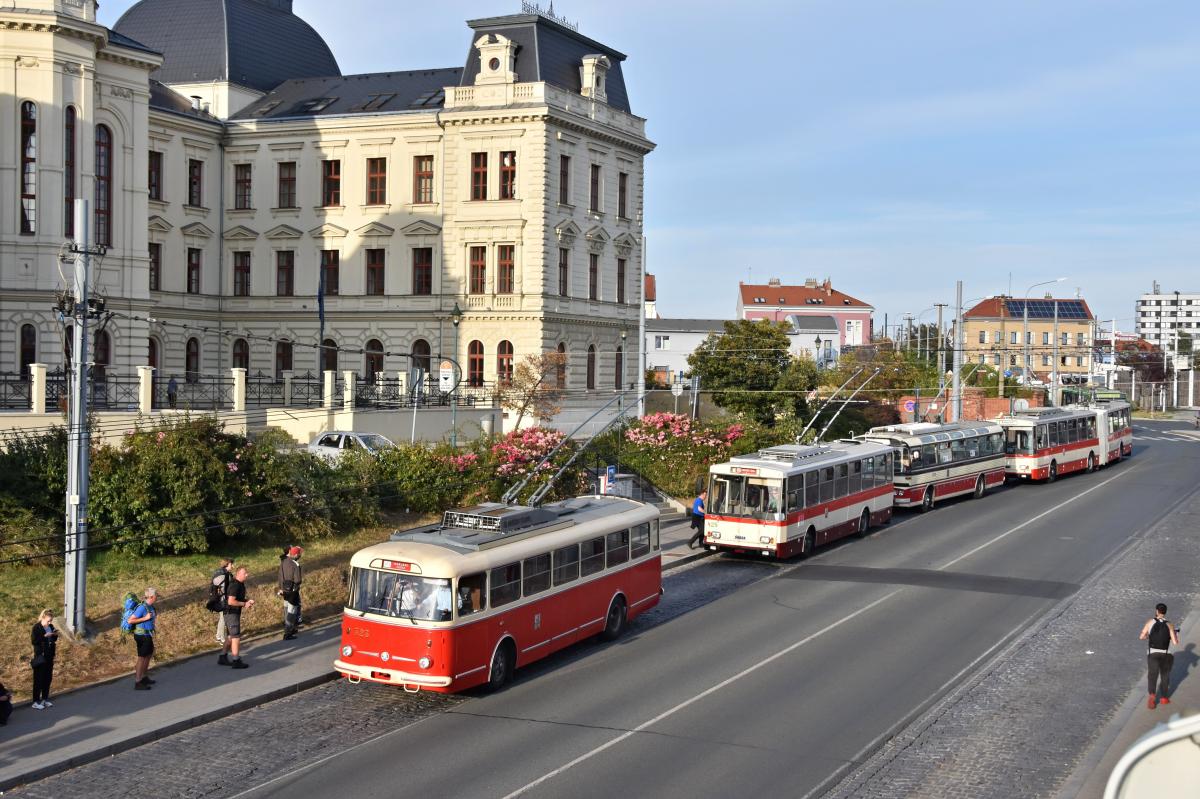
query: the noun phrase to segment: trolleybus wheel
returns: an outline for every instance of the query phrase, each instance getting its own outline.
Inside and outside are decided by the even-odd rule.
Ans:
[[[869,510],[864,508],[859,519],[857,531],[857,536],[861,538],[867,535],[870,525],[870,515]]]
[[[505,639],[497,648],[493,657],[489,673],[488,687],[490,691],[498,691],[512,679],[515,663],[515,647],[510,639]]]
[[[1052,461],[1049,467],[1048,471],[1047,482],[1054,482],[1057,477],[1057,465],[1056,461]]]
[[[806,558],[811,557],[815,549],[816,543],[816,532],[814,527],[810,526],[804,536],[802,547],[802,557]]]
[[[926,490],[922,498],[920,512],[928,512],[933,510],[935,502],[934,499],[934,490],[932,486],[929,486]]]
[[[984,477],[981,474],[977,479],[973,497],[977,499],[984,496],[986,489],[986,485]]]
[[[625,598],[617,595],[613,600],[608,611],[605,628],[601,634],[602,640],[611,641],[617,639],[625,629],[627,612]]]
[[[1096,467],[1095,464],[1095,457],[1093,453],[1089,453],[1087,461],[1086,471],[1090,473],[1094,472]]]

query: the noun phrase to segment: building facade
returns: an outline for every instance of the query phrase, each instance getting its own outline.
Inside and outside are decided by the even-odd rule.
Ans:
[[[1162,292],[1159,284],[1155,281],[1151,292],[1141,295],[1137,302],[1135,313],[1138,336],[1163,351],[1174,355],[1196,352],[1195,341],[1200,334],[1200,292],[1186,292],[1182,291]],[[1182,347],[1179,343],[1180,337],[1184,343]]]
[[[834,289],[829,278],[820,283],[815,279],[809,279],[801,286],[785,285],[777,278],[772,278],[764,285],[740,283],[736,312],[738,319],[766,319],[783,322],[792,316],[811,316],[832,317],[837,323],[837,336],[833,348],[839,351],[847,346],[859,346],[871,343],[873,306]]]
[[[621,68],[625,56],[545,14],[525,14],[470,21],[470,53],[461,67],[344,76],[318,34],[293,14],[290,0],[141,0],[110,30],[96,23],[93,0],[19,0],[0,12],[0,58],[17,67],[0,75],[0,192],[11,199],[0,222],[0,371],[27,375],[29,363],[64,364],[65,325],[53,306],[71,280],[58,256],[72,232],[69,204],[74,197],[90,201],[92,239],[107,250],[95,266],[93,287],[108,309],[94,340],[94,360],[111,372],[131,373],[141,364],[186,380],[235,366],[270,375],[309,371],[399,372],[451,356],[472,385],[504,381],[523,356],[557,350],[568,355],[567,386],[573,394],[630,381],[638,360],[623,353],[622,331],[634,342],[643,307],[642,242],[643,159],[652,149],[643,120],[632,113]]]
[[[988,364],[1019,377],[1027,365],[1031,379],[1049,383],[1055,374],[1072,380],[1092,374],[1096,319],[1085,301],[1077,298],[1061,299],[1048,296],[1041,298],[992,297],[981,301],[963,314],[964,360]],[[1028,308],[1028,327],[1025,323],[1026,304]]]

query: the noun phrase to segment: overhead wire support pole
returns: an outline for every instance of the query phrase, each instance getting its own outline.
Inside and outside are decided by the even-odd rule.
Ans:
[[[71,397],[68,409],[68,481],[65,499],[64,624],[73,633],[82,637],[86,631],[86,586],[88,534],[88,483],[90,464],[90,431],[88,422],[89,374],[87,325],[90,313],[89,282],[90,259],[93,254],[102,254],[103,249],[91,246],[88,207],[87,200],[76,199],[73,208],[76,239],[70,247],[75,256],[75,265],[73,289],[71,370],[72,374]]]
[[[954,338],[954,344],[952,352],[952,390],[954,407],[953,422],[961,421],[962,413],[962,379],[961,374],[963,351],[965,339],[963,332],[962,291],[962,280],[956,282],[956,304]]]
[[[811,427],[818,417],[847,385],[866,369],[860,366],[815,412],[810,420],[796,437],[798,443],[801,441],[804,435]]]
[[[834,415],[825,426],[817,437],[817,441],[821,440],[845,407],[851,402],[858,393],[882,371],[882,368],[876,368],[874,372],[845,400],[843,402]]]

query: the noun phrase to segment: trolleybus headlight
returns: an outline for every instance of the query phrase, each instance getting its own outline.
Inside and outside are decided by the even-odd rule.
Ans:
[[[380,656],[381,661],[386,662],[390,661],[390,653],[386,651],[383,651]]]
[[[427,656],[424,656],[419,659],[418,664],[420,668],[424,669],[428,669],[432,664],[431,658]]]
[[[351,645],[346,645],[341,648],[341,653],[343,657],[350,657],[353,651]]]
[[[761,536],[759,540],[761,544],[767,544],[771,543],[771,541],[770,537],[765,536]]]
[[[721,537],[721,533],[715,531],[711,533],[711,537],[714,539],[718,539],[718,541]]]

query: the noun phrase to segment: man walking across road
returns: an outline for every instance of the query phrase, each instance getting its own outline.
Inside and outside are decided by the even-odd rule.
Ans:
[[[284,624],[284,640],[295,639],[301,615],[301,602],[300,589],[303,577],[302,570],[299,560],[303,552],[302,546],[291,546],[280,562],[278,595],[283,598],[284,604],[283,618]]]
[[[697,545],[703,547],[704,543],[704,528],[706,508],[705,505],[707,494],[706,490],[701,490],[693,502],[691,512],[691,528],[696,531],[689,540],[688,544],[689,548],[693,548]]]
[[[135,665],[135,690],[148,690],[156,681],[147,676],[154,650],[155,623],[157,612],[154,606],[157,598],[156,588],[146,588],[143,601],[134,609],[128,621],[132,628],[137,654]]]
[[[230,586],[225,614],[226,638],[223,651],[218,660],[218,665],[228,665],[235,669],[245,669],[249,666],[240,657],[241,618],[243,609],[248,609],[254,605],[254,599],[247,599],[247,595],[245,582],[249,576],[248,570],[243,566],[237,568]]]
[[[1167,606],[1160,602],[1156,607],[1156,615],[1145,623],[1138,640],[1148,640],[1148,695],[1147,708],[1154,709],[1158,703],[1165,705],[1170,704],[1169,693],[1169,680],[1175,657],[1168,651],[1171,644],[1178,646],[1179,642],[1175,629],[1165,617]]]
[[[213,573],[211,577],[212,589],[210,602],[217,601],[208,608],[217,613],[216,639],[217,643],[224,644],[226,637],[225,615],[226,605],[230,584],[233,580],[234,562],[232,558],[223,558],[219,567]]]

